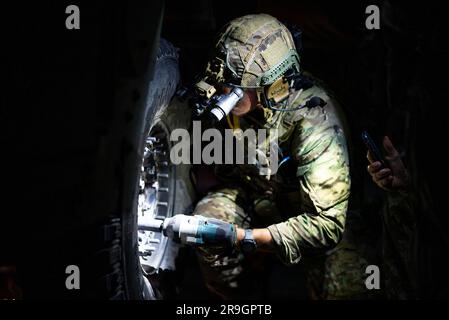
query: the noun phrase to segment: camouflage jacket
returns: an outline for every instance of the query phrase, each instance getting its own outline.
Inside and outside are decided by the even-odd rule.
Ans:
[[[276,247],[278,256],[286,264],[293,264],[299,261],[303,251],[333,248],[341,238],[344,228],[350,188],[349,162],[346,141],[342,123],[337,104],[321,86],[316,85],[304,91],[291,95],[288,105],[294,107],[304,103],[313,96],[321,97],[327,104],[323,107],[306,108],[288,112],[274,112],[264,109],[264,122],[258,122],[245,115],[241,120],[241,128],[244,129],[257,123],[256,128],[278,128],[278,141],[285,154],[289,154],[292,160],[289,166],[295,170],[285,172],[279,171],[270,180],[244,165],[233,165],[234,175],[230,173],[229,167],[216,174],[220,176],[232,177],[242,183],[251,182],[246,186],[255,202],[270,195],[272,200],[282,199],[292,182],[297,192],[292,194],[294,199],[299,205],[295,207],[287,205],[280,214],[284,221],[273,219],[274,223],[268,226]]]

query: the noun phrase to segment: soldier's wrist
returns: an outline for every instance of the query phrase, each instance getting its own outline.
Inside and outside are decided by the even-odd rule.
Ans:
[[[238,247],[243,239],[245,235],[245,233],[244,229],[237,227],[236,228],[236,246]]]

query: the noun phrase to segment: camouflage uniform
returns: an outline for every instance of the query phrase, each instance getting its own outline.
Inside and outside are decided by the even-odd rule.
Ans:
[[[316,86],[303,92],[294,104],[302,102],[303,98],[311,94],[320,96],[328,102],[326,106],[313,109],[304,109],[295,113],[294,124],[287,124],[292,118],[288,112],[283,114],[283,126],[279,125],[281,142],[286,135],[290,136],[281,144],[294,159],[287,170],[281,170],[268,181],[255,170],[251,170],[247,165],[234,165],[232,169],[227,165],[216,166],[217,175],[223,183],[223,187],[211,192],[198,203],[194,213],[216,218],[237,224],[242,228],[257,227],[268,227],[276,246],[278,256],[286,264],[294,264],[300,260],[302,253],[315,249],[327,249],[336,245],[341,238],[344,228],[350,187],[349,166],[345,140],[340,122],[336,115],[334,103],[321,88]],[[203,269],[207,269],[209,286],[217,286],[217,277],[222,279],[221,285],[237,286],[237,280],[240,276],[242,255],[236,251],[233,258],[220,259],[217,254],[208,255],[204,250],[200,256]]]
[[[194,214],[217,218],[234,223],[243,228],[267,227],[273,238],[277,255],[285,265],[298,264],[303,254],[326,250],[333,247],[340,241],[344,228],[350,190],[349,164],[345,137],[336,101],[319,84],[305,90],[291,93],[286,107],[293,107],[303,104],[313,96],[318,96],[327,103],[324,107],[304,108],[296,111],[282,112],[273,111],[267,108],[254,110],[239,120],[241,129],[253,128],[278,129],[277,140],[284,156],[290,156],[291,160],[282,165],[276,174],[271,176],[262,176],[254,165],[217,165],[214,170],[222,185],[208,193],[196,206]],[[263,71],[276,66],[277,61],[275,55],[282,51],[283,46],[293,40],[280,32],[274,31],[270,37],[262,37],[265,27],[278,21],[266,15],[248,16],[237,19],[227,27],[221,37],[219,43],[230,33],[227,62],[238,74],[247,59],[258,60],[257,66]],[[245,267],[251,262],[238,251],[228,252],[224,255],[219,251],[203,248],[198,251],[200,263],[208,287],[224,297],[239,297],[235,292],[242,292],[242,280],[250,281]],[[253,65],[252,70],[242,74],[240,86],[258,86],[261,80]],[[208,67],[209,75],[215,67],[215,80],[227,72],[210,63]],[[267,45],[260,45],[261,38],[266,40]],[[254,287],[257,282],[248,284]],[[259,47],[260,53],[253,49]],[[247,45],[242,50],[242,43]]]
[[[446,225],[437,219],[438,209],[438,203],[431,203],[433,194],[428,193],[428,187],[425,180],[413,183],[406,193],[394,191],[387,194],[382,214],[383,226],[382,249],[382,277],[385,294],[388,299],[447,299],[449,295],[449,279],[446,274],[449,267],[449,258],[448,254],[449,240]]]
[[[388,299],[413,299],[417,297],[416,266],[416,236],[417,219],[415,209],[416,205],[411,196],[397,192],[390,192],[387,196],[387,200],[383,212],[383,220],[382,257],[383,262],[382,269],[384,275],[385,294]]]

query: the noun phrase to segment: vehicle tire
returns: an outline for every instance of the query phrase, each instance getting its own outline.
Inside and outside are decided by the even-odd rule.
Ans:
[[[137,233],[137,203],[145,139],[149,130],[156,125],[168,132],[179,125],[176,117],[167,111],[179,82],[179,74],[176,49],[166,41],[159,38],[163,17],[163,1],[153,1],[145,4],[93,4],[82,9],[96,19],[86,19],[83,28],[88,31],[68,34],[65,28],[53,28],[65,6],[54,3],[40,4],[26,12],[24,22],[29,28],[18,29],[18,34],[8,38],[10,46],[4,77],[10,83],[4,97],[8,108],[2,111],[2,132],[4,155],[1,160],[3,194],[2,203],[5,213],[1,231],[0,267],[7,266],[9,270],[16,270],[14,278],[25,299],[152,299],[154,295],[142,276]],[[181,203],[189,203],[188,188],[181,177],[184,169],[177,167],[167,215],[181,212]],[[11,23],[25,14],[19,5],[9,9]],[[183,114],[182,119],[187,121],[185,109],[179,108]],[[41,20],[41,14],[50,18]]]
[[[141,119],[134,126],[139,129],[138,140],[132,142],[132,146],[138,146],[137,150],[133,148],[120,151],[126,158],[129,166],[124,165],[118,174],[124,189],[117,194],[122,197],[122,205],[121,214],[111,214],[107,219],[93,227],[85,226],[95,234],[90,246],[95,249],[91,254],[83,254],[83,265],[88,274],[85,294],[86,298],[146,300],[167,299],[174,297],[176,290],[174,270],[178,246],[159,234],[152,235],[160,241],[151,252],[150,258],[154,257],[151,267],[142,264],[142,245],[138,243],[141,235],[138,231],[138,214],[142,213],[139,207],[139,199],[143,191],[154,190],[151,185],[141,186],[142,176],[151,176],[148,180],[156,178],[159,185],[158,191],[152,193],[157,207],[152,216],[161,219],[180,213],[189,213],[194,197],[194,192],[189,179],[189,165],[171,165],[169,157],[171,147],[170,132],[176,128],[187,128],[189,119],[185,104],[174,96],[180,80],[177,49],[167,41],[161,38],[155,64],[153,80],[149,82]],[[153,149],[150,153],[144,151],[152,144],[148,142],[149,137],[156,138]],[[157,170],[149,175],[145,170],[152,161]],[[85,248],[90,245],[85,242]]]
[[[143,198],[148,210],[142,211],[142,205],[138,205],[137,212],[137,222],[135,217],[124,217],[124,233],[128,238],[125,242],[125,259],[129,264],[126,269],[130,292],[134,295],[142,292],[142,296],[130,296],[134,298],[155,299],[165,299],[174,297],[176,293],[175,274],[175,260],[179,247],[160,233],[154,232],[137,230],[139,216],[146,214],[161,220],[180,213],[187,214],[191,212],[191,207],[194,200],[194,192],[189,177],[189,165],[172,165],[170,159],[170,152],[172,145],[170,134],[173,129],[188,128],[190,118],[186,104],[174,96],[179,80],[179,73],[176,49],[167,41],[161,39],[159,52],[157,58],[155,76],[151,83],[146,103],[144,131],[142,133],[142,170],[139,188],[135,195],[134,203],[141,203]],[[139,251],[137,255],[135,250],[136,234]],[[150,247],[150,250],[142,250],[142,247]]]

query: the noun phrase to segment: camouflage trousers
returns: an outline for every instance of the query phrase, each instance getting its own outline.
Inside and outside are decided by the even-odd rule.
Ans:
[[[248,298],[260,298],[256,293],[261,291],[256,288],[261,285],[259,277],[265,272],[263,260],[269,259],[266,254],[254,254],[249,257],[244,257],[242,253],[235,249],[225,252],[223,248],[206,248],[202,247],[197,249],[197,254],[201,270],[207,287],[211,291],[225,299]],[[235,224],[242,228],[254,228],[255,226],[251,200],[243,189],[238,187],[224,187],[208,193],[205,197],[198,202],[194,211],[194,214],[215,218]]]
[[[352,233],[353,226],[350,226],[339,245],[334,249],[323,254],[304,257],[297,270],[305,275],[307,283],[298,283],[306,288],[297,288],[297,292],[306,291],[308,299],[372,299],[373,292],[368,292],[364,284],[366,267],[368,263],[364,257],[359,253],[357,241],[352,238]],[[223,248],[197,248],[197,254],[200,266],[206,286],[212,292],[225,299],[252,298],[261,298],[271,295],[265,293],[267,279],[270,275],[270,267],[276,258],[273,254],[258,253],[245,258],[242,253],[236,250],[225,252]],[[237,225],[242,228],[265,227],[272,223],[278,222],[280,218],[274,205],[270,207],[266,200],[260,199],[254,199],[241,188],[237,187],[223,187],[209,193],[196,204],[194,214],[220,219]],[[291,291],[290,299],[297,297],[296,289]],[[287,283],[291,279],[282,279]]]
[[[342,239],[335,248],[327,251],[324,255],[310,259],[307,258],[303,260],[307,275],[307,288],[311,299],[326,300],[370,300],[382,298],[383,290],[369,290],[366,286],[365,282],[368,276],[366,269],[369,265],[378,264],[377,241],[378,235],[364,219],[359,211],[348,210],[345,229]]]

